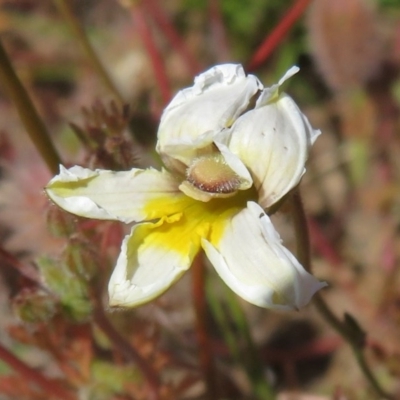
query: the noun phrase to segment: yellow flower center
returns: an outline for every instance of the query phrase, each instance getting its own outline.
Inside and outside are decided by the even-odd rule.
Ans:
[[[203,156],[194,160],[187,170],[187,180],[195,187],[205,192],[212,193],[224,193],[228,194],[236,191],[240,188],[241,181],[240,177],[228,166],[224,158],[219,154],[212,154],[210,155]]]
[[[155,230],[151,237],[146,233],[147,240],[152,246],[156,243],[159,247],[164,248],[180,253],[184,258],[189,254],[195,253],[199,250],[201,243],[201,238],[205,238],[215,244],[218,243],[231,219],[236,213],[245,208],[248,201],[256,201],[257,197],[257,193],[254,188],[244,191],[240,191],[234,196],[226,199],[220,198],[213,199],[208,202],[198,201],[183,194],[175,198],[168,198],[168,196],[149,201],[146,205],[145,212],[150,215],[152,210],[163,210],[165,216],[162,218],[150,224],[143,224],[152,226]]]

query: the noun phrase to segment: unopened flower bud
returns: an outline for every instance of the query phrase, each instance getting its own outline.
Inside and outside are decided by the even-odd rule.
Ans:
[[[59,300],[63,312],[69,317],[75,320],[82,320],[87,318],[91,311],[91,304],[88,298],[87,286],[87,282],[72,271],[64,262],[48,258],[42,257],[35,261],[43,277],[44,282]]]
[[[57,302],[55,298],[41,289],[35,288],[25,288],[15,296],[12,303],[14,312],[22,321],[32,323],[42,322],[47,321],[53,317],[57,311]]]

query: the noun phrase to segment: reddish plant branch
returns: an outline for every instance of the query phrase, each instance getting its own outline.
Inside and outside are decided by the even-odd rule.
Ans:
[[[142,2],[143,6],[147,9],[148,13],[152,16],[157,23],[176,51],[180,54],[182,58],[185,62],[192,75],[196,75],[201,69],[200,65],[197,61],[188,50],[184,42],[177,32],[175,28],[163,10],[160,4],[157,4],[155,0],[147,0]]]
[[[293,6],[289,10],[280,21],[273,31],[269,34],[256,51],[247,66],[247,71],[252,71],[258,68],[270,55],[277,47],[280,44],[287,33],[293,26],[297,20],[301,17],[311,0],[297,0]]]
[[[155,76],[158,83],[159,89],[164,103],[167,104],[171,97],[171,92],[162,57],[161,56],[153,39],[146,17],[142,4],[138,4],[131,8],[131,15],[138,32],[142,40],[150,58]]]
[[[7,349],[0,344],[0,359],[8,365],[23,377],[23,382],[28,381],[35,384],[45,391],[48,397],[56,397],[62,400],[76,400],[76,397],[69,391],[62,387],[59,383],[49,379],[43,375],[33,368],[27,365],[18,358]]]
[[[208,317],[208,311],[207,307],[205,286],[206,272],[203,260],[203,253],[201,252],[196,257],[193,262],[192,269],[192,290],[194,306],[196,317],[196,328],[198,341],[200,366],[203,372],[207,390],[207,399],[217,399],[217,388],[216,371],[213,358],[213,353],[211,340],[209,336]]]
[[[28,264],[24,264],[13,255],[4,249],[5,248],[0,247],[0,259],[3,265],[8,265],[14,268],[23,276],[33,283],[43,288],[44,288],[40,278],[39,274],[35,268]]]

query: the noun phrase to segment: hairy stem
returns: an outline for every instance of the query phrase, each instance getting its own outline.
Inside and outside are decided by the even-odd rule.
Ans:
[[[48,132],[41,118],[37,112],[29,96],[18,77],[1,42],[0,43],[0,82],[6,89],[16,108],[24,126],[33,143],[45,162],[51,172],[54,174],[58,173],[59,164],[61,164],[60,158],[51,140]]]
[[[392,396],[385,391],[380,385],[366,361],[362,345],[360,345],[360,337],[350,325],[336,317],[328,305],[324,300],[319,293],[314,295],[313,301],[316,307],[319,312],[323,317],[342,337],[351,347],[361,370],[371,386],[380,397],[387,399],[392,399]],[[297,256],[299,261],[308,272],[312,273],[309,232],[305,212],[300,194],[297,190],[291,196],[292,213],[295,229],[297,245]]]

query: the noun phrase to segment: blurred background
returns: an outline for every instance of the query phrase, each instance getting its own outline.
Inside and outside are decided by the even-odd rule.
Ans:
[[[400,0],[219,0],[0,0],[0,38],[15,70],[40,116],[64,164],[115,170],[161,165],[154,151],[158,122],[164,106],[180,88],[192,85],[194,76],[213,65],[226,62],[240,63],[269,87],[278,80],[292,64],[301,69],[285,88],[316,127],[324,132],[313,147],[301,188],[310,230],[314,275],[330,284],[322,295],[337,317],[344,318],[358,336],[366,361],[382,389],[400,399]],[[0,91],[0,400],[63,399],[210,399],[199,362],[190,273],[158,300],[137,309],[108,312],[105,288],[127,228],[115,223],[84,220],[64,213],[51,204],[42,190],[53,174],[31,140],[10,95],[2,83]],[[350,346],[312,304],[299,312],[277,313],[252,306],[231,295],[210,268],[207,290],[211,344],[219,383],[217,399],[256,399],[353,400],[386,398],[374,390],[359,367]],[[284,209],[273,217],[287,247],[295,249],[293,226]]]

